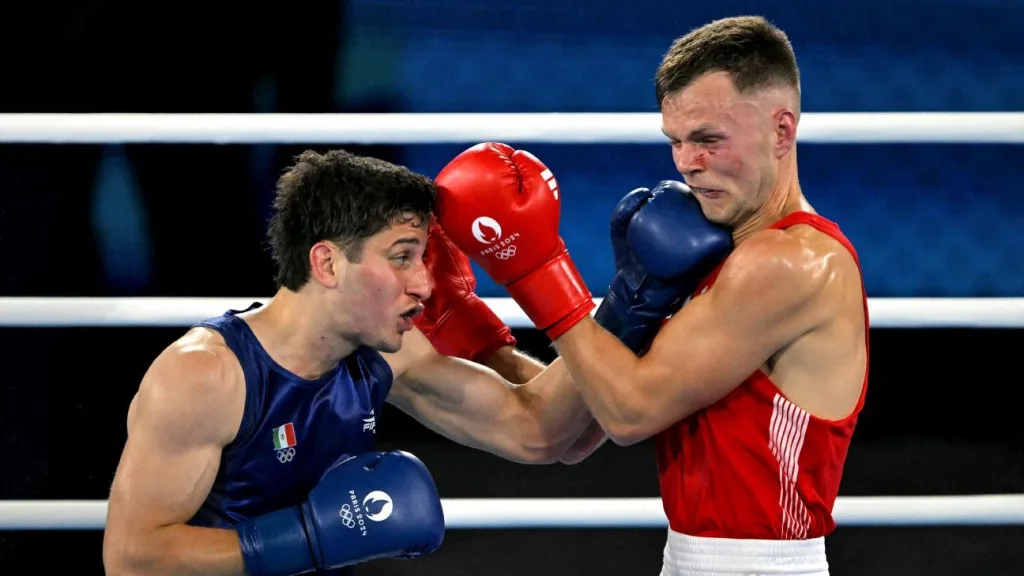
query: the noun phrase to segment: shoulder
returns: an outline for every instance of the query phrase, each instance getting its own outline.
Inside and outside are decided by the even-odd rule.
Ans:
[[[219,439],[230,441],[240,424],[244,403],[245,387],[244,376],[240,362],[218,333],[204,328],[193,328],[162,351],[152,363],[144,376],[133,404],[134,419],[145,418],[148,424],[160,426],[169,425],[176,426],[196,424],[196,431],[210,434]]]
[[[381,353],[381,357],[390,369],[394,379],[398,381],[412,369],[439,356],[431,343],[419,329],[415,328],[403,334],[401,347],[398,351],[391,353]]]
[[[425,335],[416,327],[404,334],[401,349],[394,353],[382,354],[385,361],[391,370],[393,378],[389,398],[392,403],[407,401],[412,397],[425,393],[429,387],[428,383],[431,379],[430,374],[435,373],[444,363],[444,358],[436,350]]]
[[[816,304],[826,301],[830,287],[841,282],[853,260],[842,245],[827,235],[807,226],[800,225],[784,230],[769,229],[759,232],[738,246],[724,264],[712,290],[719,297],[749,298],[769,309],[814,308]]]
[[[205,328],[193,328],[162,351],[153,363],[147,376],[155,375],[159,378],[144,380],[143,387],[149,384],[155,388],[154,392],[197,393],[217,397],[230,392],[239,385],[244,384],[241,365],[237,357],[225,343],[220,334]]]

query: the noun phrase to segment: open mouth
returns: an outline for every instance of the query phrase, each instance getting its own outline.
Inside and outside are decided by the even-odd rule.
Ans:
[[[423,308],[422,306],[417,306],[405,312],[400,315],[400,317],[407,320],[411,320],[417,315],[422,312]]]

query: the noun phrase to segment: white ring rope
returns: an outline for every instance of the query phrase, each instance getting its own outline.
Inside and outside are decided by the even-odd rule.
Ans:
[[[212,114],[108,113],[76,114],[0,113],[0,143],[197,143],[230,144],[280,143],[365,144],[474,143],[486,141],[572,143],[666,143],[657,112],[627,113],[494,113]],[[1024,143],[1024,112],[900,112],[822,113],[804,112],[801,117],[798,141],[808,143]]]
[[[5,297],[0,299],[0,327],[79,327],[186,326],[202,319],[223,314],[227,309],[243,309],[254,301],[267,302],[268,297],[210,297]],[[961,327],[966,328],[1024,328],[1024,298],[869,298],[869,312],[872,327],[883,328]],[[512,298],[483,298],[506,324],[513,328],[532,328],[533,324]]]
[[[543,498],[539,499],[446,499],[442,501],[447,529],[561,528],[663,528],[668,524],[659,498],[625,498],[571,499]],[[840,526],[938,526],[1024,525],[1024,494],[1001,495],[881,497],[838,497],[833,515]],[[100,500],[0,500],[0,530],[96,530],[105,527],[107,502]]]

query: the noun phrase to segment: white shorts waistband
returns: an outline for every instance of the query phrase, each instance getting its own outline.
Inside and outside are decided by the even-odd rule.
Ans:
[[[805,540],[757,540],[696,537],[686,535],[669,530],[661,576],[791,575],[812,576],[828,576],[828,564],[826,556],[824,538]]]

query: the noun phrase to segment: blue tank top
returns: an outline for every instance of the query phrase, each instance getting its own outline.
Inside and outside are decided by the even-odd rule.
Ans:
[[[240,362],[244,373],[246,390],[244,411],[238,435],[223,451],[217,476],[208,497],[188,524],[231,529],[237,522],[301,503],[329,467],[338,460],[375,449],[375,426],[392,384],[392,371],[377,350],[366,347],[357,349],[332,370],[316,380],[306,380],[284,369],[273,360],[258,341],[246,322],[237,316],[241,311],[229,310],[224,315],[204,320],[195,325],[218,331]],[[246,312],[262,305],[255,303]]]

